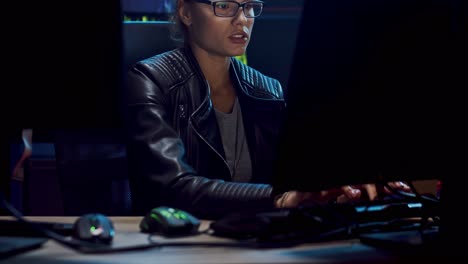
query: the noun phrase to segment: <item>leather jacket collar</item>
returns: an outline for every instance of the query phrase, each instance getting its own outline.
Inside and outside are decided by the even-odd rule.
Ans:
[[[203,85],[201,91],[205,94],[202,102],[189,118],[197,133],[217,152],[219,156],[225,159],[221,136],[218,128],[213,105],[210,96],[210,92],[209,85],[206,80],[192,51],[189,47],[184,47],[183,51],[188,61]],[[256,112],[270,111],[275,108],[279,113],[283,110],[285,102],[282,98],[282,94],[272,94],[270,90],[261,90],[254,86],[249,78],[248,72],[245,68],[245,65],[235,58],[231,58],[230,74],[234,84],[242,109],[248,109],[255,105]],[[249,133],[251,125],[247,120],[246,116],[249,112],[244,110],[244,124],[246,128],[247,141],[251,143],[254,139],[252,133]],[[278,96],[276,99],[274,96]]]

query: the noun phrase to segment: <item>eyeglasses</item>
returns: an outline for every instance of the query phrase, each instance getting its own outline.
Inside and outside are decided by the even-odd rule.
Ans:
[[[219,17],[233,17],[237,14],[240,7],[242,7],[245,17],[250,18],[254,18],[260,16],[262,12],[263,8],[264,2],[260,1],[249,1],[241,3],[234,1],[219,1],[199,0],[195,0],[196,2],[208,4],[213,6],[213,10],[215,15]]]

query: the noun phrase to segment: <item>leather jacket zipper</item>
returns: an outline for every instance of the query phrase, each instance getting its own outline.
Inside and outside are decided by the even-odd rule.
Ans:
[[[226,166],[229,172],[230,172],[231,178],[231,180],[233,176],[231,171],[227,162],[219,152],[203,137],[196,129],[191,120],[190,118],[189,120],[190,124],[196,134],[219,156]]]

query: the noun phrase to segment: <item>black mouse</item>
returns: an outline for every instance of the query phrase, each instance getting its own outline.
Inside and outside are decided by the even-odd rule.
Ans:
[[[106,216],[102,214],[96,213],[91,213],[80,216],[75,222],[73,226],[73,230],[72,237],[76,239],[93,243],[104,244],[109,244],[112,242],[115,232],[113,224],[111,220]]]
[[[157,233],[169,237],[190,235],[197,234],[200,225],[200,221],[196,217],[189,213],[185,211],[175,208],[163,206],[154,208],[144,216],[139,225],[141,232],[146,233]]]

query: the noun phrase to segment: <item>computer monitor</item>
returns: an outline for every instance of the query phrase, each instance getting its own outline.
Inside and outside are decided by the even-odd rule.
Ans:
[[[2,62],[5,67],[2,73],[2,88],[0,92],[2,127],[9,129],[35,128],[39,129],[70,128],[108,128],[122,125],[120,113],[122,94],[123,67],[122,62],[122,14],[119,0],[108,0],[104,1],[95,1],[53,2],[49,1],[15,2],[2,17],[5,21],[5,29],[2,35],[3,52]]]
[[[462,167],[466,162],[460,155],[466,151],[463,146],[467,132],[462,120],[466,120],[466,63],[461,56],[466,48],[467,30],[463,26],[462,1],[427,0],[306,0],[304,5],[286,97],[287,111],[273,179],[274,192],[294,190],[317,191],[346,185],[432,179],[442,180],[442,210],[444,227],[452,236],[463,230],[462,221],[456,216],[461,208],[466,206],[467,198],[463,196],[465,186],[460,180],[464,171]]]
[[[123,127],[123,110],[121,111],[123,96],[122,38],[121,34],[122,18],[120,0],[104,0],[96,1],[87,0],[83,1],[13,1],[9,3],[8,12],[2,13],[2,62],[0,98],[0,121],[1,125],[0,140],[0,180],[1,190],[5,196],[9,196],[9,181],[11,170],[17,158],[11,156],[10,146],[14,143],[22,144],[21,133],[22,129],[34,129],[33,141],[41,140],[37,136],[50,137],[49,131],[60,129],[66,130],[83,129],[111,129]]]
[[[121,0],[122,10],[125,16],[125,20],[138,21],[154,21],[169,20],[175,10],[176,6],[176,0]]]
[[[454,165],[454,147],[461,138],[459,121],[464,119],[461,110],[463,103],[460,87],[461,76],[457,76],[457,49],[453,41],[453,31],[457,31],[449,0],[313,0],[305,2],[286,97],[288,107],[274,180],[276,188],[313,191],[350,184],[399,180],[439,179],[447,176],[447,168]]]

